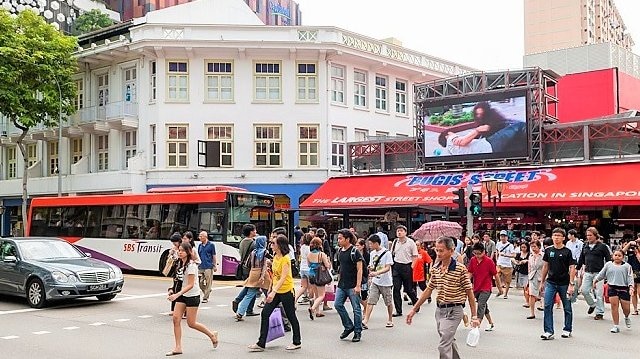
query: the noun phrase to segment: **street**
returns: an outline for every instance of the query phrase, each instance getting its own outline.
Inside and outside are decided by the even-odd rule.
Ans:
[[[173,348],[173,333],[165,291],[171,281],[166,278],[126,275],[124,292],[111,302],[101,303],[94,299],[86,299],[57,304],[41,310],[29,308],[24,300],[0,295],[0,350],[3,358],[160,358]],[[639,343],[640,320],[634,316],[632,330],[622,327],[620,334],[612,334],[608,331],[612,325],[608,309],[604,321],[596,321],[586,314],[587,306],[581,299],[574,307],[574,338],[560,339],[562,310],[554,310],[556,326],[556,340],[542,342],[539,337],[542,332],[542,313],[538,311],[536,320],[525,320],[529,310],[522,308],[523,298],[514,289],[508,300],[492,297],[488,303],[497,326],[493,332],[482,331],[478,347],[471,348],[464,345],[467,331],[461,324],[458,331],[457,340],[463,358],[488,358],[495,359],[567,357],[582,358],[631,358],[637,356],[637,348],[632,343]],[[411,326],[405,324],[404,319],[395,321],[395,328],[385,328],[385,310],[381,300],[375,309],[361,344],[338,340],[342,330],[336,310],[326,311],[326,317],[311,321],[306,313],[306,306],[299,305],[298,312],[302,333],[302,349],[293,353],[285,353],[284,347],[291,342],[291,333],[267,345],[267,350],[254,356],[262,358],[279,358],[285,355],[299,355],[308,358],[351,358],[356,357],[437,358],[437,336],[433,312],[434,304],[425,304]],[[233,320],[230,304],[239,289],[234,286],[239,282],[215,280],[210,302],[200,306],[199,320],[213,330],[219,331],[220,345],[214,351],[208,338],[183,324],[183,358],[202,358],[214,356],[229,358],[245,358],[249,355],[246,346],[257,341],[260,317],[250,317],[241,323]],[[410,310],[405,301],[405,315]]]

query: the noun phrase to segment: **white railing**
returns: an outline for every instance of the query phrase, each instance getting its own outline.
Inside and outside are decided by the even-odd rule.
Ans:
[[[117,119],[132,118],[137,119],[138,115],[138,102],[122,101],[108,103],[103,106],[93,106],[80,109],[71,117],[73,125],[79,125],[100,120],[101,121]]]

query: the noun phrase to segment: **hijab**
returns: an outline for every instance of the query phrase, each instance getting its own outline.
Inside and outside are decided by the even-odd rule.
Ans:
[[[255,256],[260,262],[264,259],[266,251],[266,244],[267,240],[266,236],[257,236],[255,240]]]

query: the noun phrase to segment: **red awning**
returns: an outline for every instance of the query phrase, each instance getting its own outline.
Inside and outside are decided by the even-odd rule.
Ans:
[[[640,163],[626,163],[624,164],[612,164],[546,168],[510,169],[477,171],[429,173],[394,175],[383,175],[331,178],[321,186],[306,200],[300,205],[300,209],[341,209],[430,206],[453,206],[454,196],[452,192],[471,183],[475,191],[483,191],[481,181],[484,177],[507,180],[500,206],[513,207],[604,206],[640,204]]]

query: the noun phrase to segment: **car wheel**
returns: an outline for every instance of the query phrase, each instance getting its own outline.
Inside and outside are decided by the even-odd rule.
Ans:
[[[116,294],[103,294],[105,295],[100,295],[96,296],[99,301],[109,301],[115,298],[116,296]]]
[[[34,308],[41,308],[45,306],[46,302],[46,295],[44,286],[41,280],[37,278],[30,281],[27,287],[27,300],[30,306]]]

